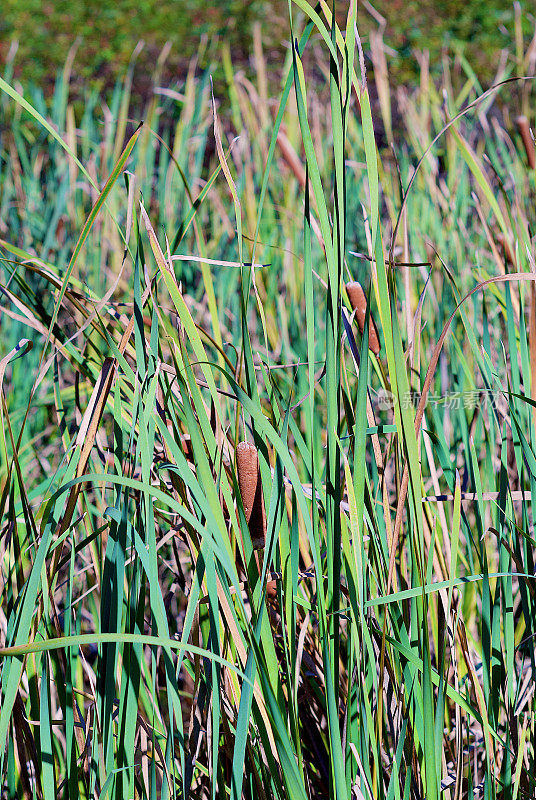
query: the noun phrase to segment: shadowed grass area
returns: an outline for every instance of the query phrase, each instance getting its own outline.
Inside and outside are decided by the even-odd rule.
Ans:
[[[159,63],[141,127],[131,119],[131,73],[119,82],[108,105],[91,93],[79,120],[71,101],[67,69],[47,100],[37,89],[20,96],[8,72],[0,84],[4,126],[0,144],[0,267],[2,271],[0,381],[0,785],[6,798],[337,798],[515,799],[534,795],[535,547],[532,504],[536,499],[535,410],[536,359],[535,222],[534,79],[517,80],[534,69],[534,48],[523,49],[498,72],[502,85],[484,94],[475,74],[463,60],[455,89],[446,60],[440,84],[433,81],[424,58],[418,88],[392,93],[388,73],[374,69],[378,111],[372,114],[354,3],[334,22],[329,6],[299,0],[290,7],[290,42],[278,94],[272,97],[260,28],[254,30],[255,73],[249,77],[224,58],[229,120],[222,122],[209,77],[193,63],[181,91],[163,89]],[[372,47],[376,66],[386,58],[379,34]]]

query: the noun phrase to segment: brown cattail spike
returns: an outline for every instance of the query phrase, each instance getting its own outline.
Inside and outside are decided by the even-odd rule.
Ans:
[[[534,139],[530,127],[529,122],[526,116],[519,116],[516,120],[516,125],[522,139],[526,154],[529,168],[534,169],[536,166],[536,149]]]
[[[355,316],[361,333],[364,331],[367,308],[367,299],[364,290],[359,282],[351,282],[346,284],[346,289],[352,308],[355,312]],[[369,328],[369,349],[377,356],[380,351],[380,345],[378,332],[373,318],[371,314]]]
[[[306,180],[306,172],[299,157],[284,132],[280,130],[277,135],[277,142],[284,160],[298,181],[302,189],[305,188]]]
[[[236,454],[239,488],[254,550],[261,549],[265,547],[266,527],[266,517],[262,491],[262,487],[257,450],[255,446],[247,442],[242,442],[237,445]]]
[[[496,240],[504,255],[506,262],[511,266],[515,266],[515,260],[511,245],[502,232],[497,232],[496,236]]]

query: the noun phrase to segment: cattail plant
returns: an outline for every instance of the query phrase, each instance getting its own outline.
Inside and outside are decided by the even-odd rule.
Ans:
[[[522,115],[516,118],[516,125],[522,139],[527,158],[529,168],[533,170],[536,166],[536,150],[533,135],[530,128],[529,122],[526,116]]]
[[[360,282],[351,282],[346,284],[346,290],[361,333],[364,331],[367,308],[367,299]],[[380,343],[377,328],[374,320],[371,314],[369,329],[369,349],[377,356],[380,351]]]
[[[229,50],[224,65],[233,124],[206,135],[206,75],[191,65],[182,102],[161,108],[151,94],[141,146],[123,145],[130,117],[127,89],[113,90],[113,121],[101,101],[84,112],[78,130],[65,69],[52,98],[16,90],[0,77],[0,109],[9,121],[8,158],[0,158],[0,326],[0,798],[7,800],[77,796],[80,800],[173,797],[285,800],[399,798],[422,800],[535,797],[536,695],[533,501],[536,464],[532,450],[536,387],[536,288],[532,288],[530,235],[536,224],[531,186],[536,149],[526,117],[516,125],[524,146],[504,147],[501,107],[495,106],[493,130],[480,124],[472,96],[454,101],[446,128],[428,58],[422,58],[421,83],[392,116],[382,31],[369,39],[381,103],[371,105],[357,32],[357,2],[349,3],[345,28],[338,28],[343,4],[298,2],[286,71],[265,75],[260,28],[255,28],[256,81],[234,72]],[[375,321],[369,316],[368,349],[356,370],[342,337],[341,292],[348,245],[364,234],[373,245]],[[346,285],[347,305],[364,334],[369,292],[353,281]],[[236,425],[251,426],[275,455],[273,475],[253,443],[237,442]],[[403,234],[403,270],[388,270],[385,247]],[[229,160],[222,143],[232,129],[243,131],[249,145]],[[396,161],[376,137],[372,108],[379,108]],[[77,168],[92,190],[71,192],[65,209],[64,175],[77,184]],[[467,443],[470,486],[456,473],[461,443]],[[49,223],[54,207],[66,210],[65,227]],[[268,96],[281,80],[276,117]],[[120,183],[126,167],[133,175],[123,196]],[[275,502],[263,499],[261,470]],[[20,347],[24,327],[35,349]],[[524,39],[518,10],[518,56]],[[255,275],[245,259],[264,264]],[[147,212],[136,200],[151,197]],[[292,389],[302,401],[289,406]]]
[[[266,517],[262,489],[257,449],[253,444],[244,441],[239,443],[236,449],[236,457],[239,487],[252,542],[253,549],[263,549],[265,545],[266,531]]]
[[[306,182],[306,173],[302,163],[299,157],[294,149],[285,133],[281,129],[277,135],[277,142],[284,160],[286,164],[298,181],[301,188],[304,189]]]
[[[515,259],[513,251],[510,243],[503,233],[500,230],[496,235],[496,241],[503,253],[506,261],[508,265],[513,266],[515,265]]]

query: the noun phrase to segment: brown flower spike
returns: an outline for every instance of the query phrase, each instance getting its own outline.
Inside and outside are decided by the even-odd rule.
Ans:
[[[351,304],[361,333],[364,331],[367,308],[367,299],[364,290],[359,282],[351,282],[346,284],[346,290]],[[369,328],[369,349],[377,356],[380,351],[380,345],[378,332],[373,318],[371,314]]]
[[[516,125],[522,139],[526,154],[529,168],[534,169],[536,166],[536,150],[534,141],[531,132],[529,122],[526,116],[521,115],[516,120]]]
[[[254,445],[244,441],[237,445],[236,454],[239,488],[254,550],[261,549],[265,547],[266,530],[267,524],[262,489],[257,449]]]
[[[515,266],[515,260],[513,252],[510,244],[501,231],[496,234],[496,240],[507,262],[511,266]]]

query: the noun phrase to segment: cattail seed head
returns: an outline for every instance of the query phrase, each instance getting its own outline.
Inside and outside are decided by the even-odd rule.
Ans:
[[[531,133],[529,122],[526,116],[521,115],[516,120],[516,125],[522,139],[526,154],[529,168],[534,169],[536,166],[536,149],[533,137]]]
[[[276,604],[277,600],[277,580],[268,580],[266,586],[266,598],[269,603]]]
[[[283,159],[298,181],[302,189],[305,189],[306,179],[306,172],[299,157],[284,132],[280,130],[277,135],[277,140]]]
[[[506,262],[511,266],[515,266],[515,260],[511,245],[509,241],[505,237],[501,230],[496,235],[496,240],[499,247],[504,255]]]
[[[367,308],[367,299],[364,290],[359,282],[351,282],[346,284],[346,290],[352,307],[355,312],[355,316],[361,333],[364,331]],[[369,328],[369,349],[377,356],[380,351],[380,345],[378,333],[375,322],[371,313]]]
[[[253,549],[264,549],[266,533],[266,517],[262,489],[257,449],[254,445],[247,442],[242,442],[237,445],[236,454],[239,487],[252,542]]]

